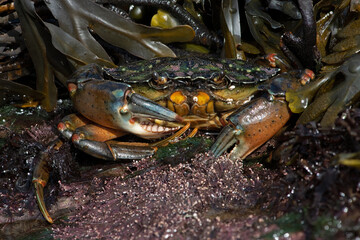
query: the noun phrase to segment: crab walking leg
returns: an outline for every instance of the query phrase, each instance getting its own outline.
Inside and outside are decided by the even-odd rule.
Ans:
[[[210,151],[214,153],[215,157],[219,156],[234,144],[235,146],[229,156],[231,160],[243,159],[276,134],[286,123],[290,117],[290,111],[285,101],[281,99],[275,99],[271,101],[264,97],[262,97],[248,103],[249,104],[235,112],[228,117],[229,125],[225,127],[223,131],[219,135],[216,141],[211,148]]]
[[[44,217],[49,223],[53,223],[53,220],[47,210],[45,205],[44,198],[43,190],[46,185],[48,181],[49,177],[50,168],[48,164],[49,154],[50,149],[54,149],[58,150],[64,142],[57,140],[46,149],[41,155],[39,162],[36,166],[35,170],[33,174],[33,179],[32,181],[34,185],[36,198],[40,211]]]
[[[45,205],[44,198],[43,190],[47,183],[49,178],[49,168],[48,168],[46,160],[45,161],[42,157],[34,172],[34,176],[32,181],[34,185],[36,194],[36,198],[40,211],[44,217],[49,223],[53,223],[53,220],[47,210]]]
[[[156,148],[149,147],[148,144],[138,143],[125,143],[127,142],[118,143],[114,141],[108,141],[124,135],[128,133],[122,130],[108,128],[93,124],[86,124],[86,122],[91,122],[80,115],[73,114],[65,117],[62,120],[58,125],[59,130],[66,139],[71,139],[75,146],[88,154],[101,159],[108,160],[131,159],[140,159],[154,154]]]
[[[92,124],[88,124],[78,128],[75,130],[72,136],[72,141],[76,147],[80,149],[90,155],[100,159],[109,160],[132,159],[140,159],[155,154],[156,148],[150,146],[146,143],[136,143],[126,142],[108,141],[127,134],[128,133],[121,130],[108,128],[97,125]]]
[[[123,142],[124,143],[106,142],[107,141],[120,137],[128,133],[122,130],[108,128],[93,124],[86,124],[91,122],[79,114],[72,114],[63,118],[61,122],[58,125],[58,129],[63,136],[67,139],[71,139],[76,147],[89,154],[95,157],[106,160],[133,159],[140,159],[154,154],[156,148],[152,148],[145,144],[140,143],[136,144]]]
[[[89,123],[90,123],[90,121],[84,117],[78,114],[72,114],[65,116],[58,125],[57,127],[60,132],[65,139],[70,140],[73,134],[76,129]]]

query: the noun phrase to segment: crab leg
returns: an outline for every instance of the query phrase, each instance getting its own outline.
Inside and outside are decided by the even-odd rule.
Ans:
[[[239,159],[243,159],[276,134],[286,123],[290,117],[290,111],[285,101],[281,99],[268,100],[267,98],[261,97],[249,103],[249,104],[235,112],[228,117],[229,124],[222,130],[217,139],[210,150],[217,157],[219,156],[233,145],[235,144],[234,148],[230,153],[229,157],[233,160]]]
[[[85,124],[90,121],[77,114],[72,114],[63,118],[61,122],[57,125],[59,130],[66,139],[71,139],[76,147],[92,156],[106,160],[131,159],[136,159],[145,157],[153,154],[156,149],[149,147],[149,144],[108,141],[122,136],[128,133],[121,130],[113,129],[93,124]]]
[[[58,125],[57,127],[60,132],[65,139],[70,140],[75,130],[76,129],[89,123],[90,123],[90,121],[84,117],[80,115],[76,114],[71,114],[66,116],[65,116]]]
[[[132,143],[128,142],[108,141],[127,134],[128,133],[121,130],[112,129],[92,124],[89,124],[76,129],[72,137],[72,141],[76,147],[89,154],[97,158],[108,160],[131,159],[140,159],[149,156],[154,155],[156,148],[151,147],[146,143]]]
[[[46,160],[42,157],[39,163],[36,167],[34,173],[33,179],[32,181],[34,185],[36,194],[36,198],[40,211],[44,217],[49,223],[53,223],[53,220],[47,210],[45,205],[44,198],[43,190],[47,183],[49,178],[49,168],[48,168]]]
[[[38,164],[37,164],[33,174],[33,179],[32,181],[34,185],[36,198],[40,211],[44,217],[49,223],[53,223],[53,220],[47,210],[45,205],[44,198],[43,190],[46,185],[48,181],[49,177],[50,168],[48,164],[49,155],[49,151],[52,149],[56,149],[57,150],[62,146],[63,142],[59,140],[57,140],[52,144],[42,153]]]

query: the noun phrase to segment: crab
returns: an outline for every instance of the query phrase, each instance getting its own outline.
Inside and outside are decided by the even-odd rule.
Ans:
[[[232,160],[243,159],[277,133],[289,120],[291,113],[285,100],[285,92],[289,89],[295,89],[307,83],[310,77],[309,72],[295,70],[279,74],[280,69],[262,66],[248,61],[223,59],[211,59],[207,57],[191,57],[182,58],[161,58],[148,61],[141,61],[116,68],[107,68],[92,64],[79,68],[68,82],[68,88],[74,106],[79,113],[66,116],[57,127],[64,137],[71,140],[77,148],[95,157],[108,160],[138,159],[153,155],[159,146],[166,145],[173,139],[183,134],[189,127],[193,129],[187,137],[193,137],[199,129],[208,130],[222,129],[210,150],[216,158],[235,145],[228,155]],[[146,139],[158,139],[170,135],[169,137],[157,142],[120,142],[115,139],[127,134],[133,134]],[[43,198],[38,201],[43,214],[48,221],[52,222],[43,202]],[[42,195],[43,181],[35,177],[34,183],[41,182],[37,186],[37,190]]]

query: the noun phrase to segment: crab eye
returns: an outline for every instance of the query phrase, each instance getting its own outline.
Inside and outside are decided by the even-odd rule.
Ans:
[[[225,74],[222,70],[219,74],[220,75],[215,76],[213,79],[214,83],[218,85],[218,84],[222,84],[224,82],[225,78]]]
[[[224,89],[228,87],[230,83],[228,77],[227,78],[224,71],[221,71],[213,75],[208,82],[208,86],[212,88],[213,89]]]
[[[156,72],[154,72],[152,77],[154,82],[158,85],[162,85],[166,84],[168,79],[166,78],[168,77],[161,76]]]

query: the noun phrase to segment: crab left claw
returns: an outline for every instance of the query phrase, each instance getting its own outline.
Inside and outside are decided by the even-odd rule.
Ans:
[[[239,159],[243,159],[277,133],[286,123],[290,117],[290,112],[286,102],[281,99],[272,99],[270,100],[265,97],[261,97],[251,102],[247,105],[232,114],[228,118],[228,124],[220,133],[216,141],[213,145],[210,150],[217,157],[227,150],[235,144],[235,146],[229,154],[229,158],[233,160]]]
[[[283,128],[290,118],[291,112],[285,99],[285,92],[289,89],[298,89],[302,86],[307,84],[314,76],[311,70],[307,70],[301,71],[295,70],[277,76],[272,79],[271,83],[261,85],[257,88],[266,92],[262,96],[251,101],[234,112],[227,118],[228,124],[220,133],[216,141],[210,149],[214,156],[218,157],[235,144],[228,157],[233,160],[245,158],[272,137]]]

